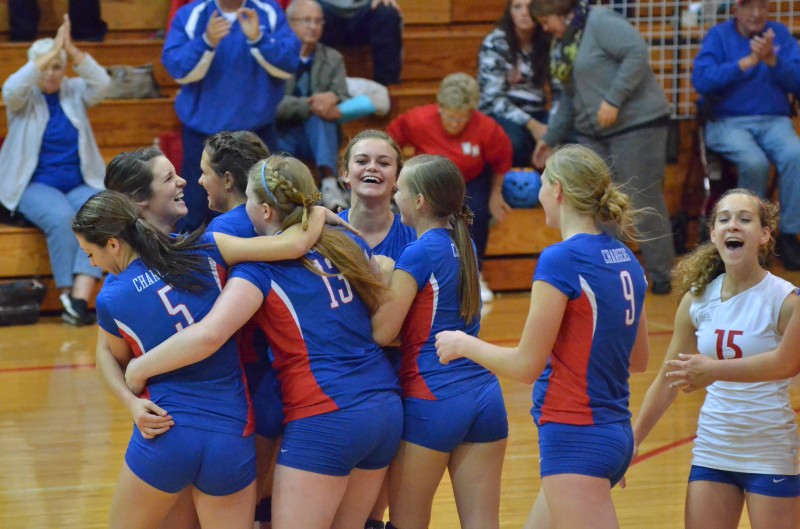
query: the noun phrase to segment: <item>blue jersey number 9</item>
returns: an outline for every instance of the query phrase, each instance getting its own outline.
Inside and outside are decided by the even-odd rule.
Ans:
[[[635,305],[634,290],[631,276],[628,271],[624,270],[620,272],[620,277],[622,284],[623,297],[628,301],[630,305],[625,312],[625,323],[629,326],[633,325],[635,318]]]

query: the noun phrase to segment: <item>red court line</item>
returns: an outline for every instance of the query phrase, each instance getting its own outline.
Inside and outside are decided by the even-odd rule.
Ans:
[[[13,373],[35,371],[81,369],[91,369],[95,368],[95,363],[89,364],[69,364],[46,366],[34,366],[22,367],[0,368],[0,374],[7,373]]]
[[[673,442],[654,449],[638,456],[631,462],[630,466],[632,466],[645,461],[669,451],[692,442],[697,436],[693,435]],[[800,413],[800,408],[794,409],[795,414]]]

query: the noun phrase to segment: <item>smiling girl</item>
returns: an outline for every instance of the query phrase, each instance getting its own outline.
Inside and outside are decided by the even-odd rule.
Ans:
[[[797,458],[798,443],[794,415],[789,398],[789,379],[779,381],[746,383],[718,382],[710,386],[700,414],[686,499],[685,523],[686,529],[737,528],[746,501],[752,528],[788,529],[797,527],[800,520],[800,469]],[[724,194],[712,212],[710,240],[680,262],[674,274],[676,287],[684,294],[675,316],[674,333],[666,354],[667,360],[675,359],[679,353],[698,353],[720,361],[753,356],[774,349],[779,343],[796,304],[795,286],[765,270],[764,265],[775,244],[774,236],[778,219],[777,208],[744,189],[734,189]],[[648,390],[634,428],[635,441],[639,446],[678,395],[664,375],[668,368],[665,364]]]

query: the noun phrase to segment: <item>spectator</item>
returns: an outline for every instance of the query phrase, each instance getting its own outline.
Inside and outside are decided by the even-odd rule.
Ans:
[[[35,41],[28,51],[29,62],[8,78],[2,87],[2,97],[7,107],[8,135],[0,151],[0,166],[5,172],[0,184],[0,202],[10,211],[18,211],[45,233],[53,276],[64,308],[61,319],[75,326],[93,323],[94,319],[88,308],[88,302],[102,273],[99,268],[91,266],[88,258],[80,249],[70,229],[71,220],[77,210],[91,197],[103,188],[105,166],[95,140],[87,114],[87,108],[100,102],[110,80],[105,70],[90,56],[76,47],[70,36],[70,19],[66,14],[55,38]],[[79,78],[65,78],[68,55]]]
[[[549,78],[548,62],[550,36],[534,21],[529,12],[530,0],[508,0],[505,10],[496,27],[484,40],[479,51],[478,80],[481,91],[479,109],[496,120],[511,139],[514,153],[513,165],[517,167],[529,167],[535,144],[547,131],[546,88]]]
[[[666,160],[669,106],[650,66],[647,45],[636,29],[618,13],[602,7],[589,7],[586,0],[537,0],[531,4],[531,13],[554,38],[550,58],[551,75],[564,84],[564,93],[556,112],[551,113],[547,133],[537,144],[534,154],[534,166],[543,167],[554,146],[561,144],[574,129],[577,141],[611,161],[615,182],[623,184],[637,208],[650,208],[651,213],[639,216],[637,228],[642,238],[640,245],[653,294],[671,293],[670,274],[675,255],[669,218],[662,191]]]
[[[326,24],[322,39],[323,44],[330,46],[347,45],[371,45],[372,52],[373,79],[384,85],[399,84],[402,62],[402,22],[400,9],[397,0],[320,0]]]
[[[342,116],[337,103],[348,98],[345,67],[343,57],[339,52],[319,43],[324,23],[322,8],[316,0],[294,0],[286,11],[290,25],[301,41],[300,65],[295,75],[287,80],[284,97],[278,106],[277,115],[279,133],[277,146],[279,151],[285,151],[299,158],[314,160],[320,177],[323,204],[334,211],[348,207],[347,193],[339,186],[335,170],[339,144],[337,120]]]
[[[93,41],[102,41],[107,31],[107,24],[101,19],[100,0],[70,0],[68,6],[68,14],[72,24],[71,37],[76,40]],[[10,41],[31,41],[36,40],[41,13],[37,0],[8,0],[9,24],[9,35]]]
[[[183,125],[183,151],[182,172],[186,180],[185,199],[189,213],[178,226],[182,231],[195,229],[210,218],[205,192],[198,183],[200,175],[200,162],[206,136],[225,130],[249,130],[256,133],[272,150],[276,147],[275,120],[278,103],[284,92],[284,81],[293,75],[299,61],[300,42],[288,26],[283,11],[270,0],[219,0],[215,2],[197,0],[179,9],[174,18],[164,46],[162,61],[168,71],[182,86],[175,103],[177,114]]]
[[[735,7],[734,18],[711,28],[693,65],[692,82],[709,107],[711,118],[705,126],[705,141],[707,146],[735,164],[739,174],[739,186],[753,191],[761,197],[766,195],[770,171],[770,161],[775,163],[779,176],[778,183],[781,207],[780,234],[777,238],[778,252],[787,270],[800,270],[800,244],[797,239],[800,228],[800,141],[792,123],[789,95],[800,93],[800,48],[789,30],[781,23],[768,20],[769,1],[765,0],[739,0]]]
[[[415,154],[435,154],[448,158],[456,164],[465,179],[469,208],[475,213],[471,228],[471,235],[475,242],[477,256],[481,264],[485,255],[490,217],[494,216],[498,221],[502,221],[510,208],[502,196],[503,175],[510,169],[512,161],[512,144],[501,127],[486,115],[476,110],[479,97],[477,80],[465,73],[455,73],[448,76],[442,81],[437,96],[438,103],[418,107],[398,116],[387,128],[387,133],[403,148],[412,148]],[[493,294],[482,278],[480,282],[482,300],[486,303],[493,301]]]

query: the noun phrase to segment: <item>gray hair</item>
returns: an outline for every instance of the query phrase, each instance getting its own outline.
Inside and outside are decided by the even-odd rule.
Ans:
[[[466,109],[473,110],[477,109],[479,98],[479,89],[478,84],[475,78],[465,73],[454,73],[445,77],[440,86],[437,96],[437,101],[440,106],[447,109],[462,110]]]
[[[287,18],[291,18],[295,15],[297,8],[297,4],[304,2],[307,2],[318,7],[321,11],[323,7],[315,0],[292,0],[290,4],[286,7],[285,13]]]
[[[51,51],[56,43],[53,38],[44,38],[35,41],[28,50],[27,54],[30,62],[34,62],[42,56]],[[67,53],[61,48],[59,55],[62,63],[66,64],[67,58]]]

